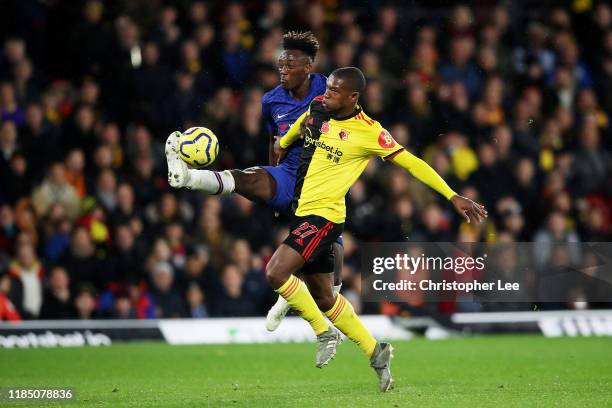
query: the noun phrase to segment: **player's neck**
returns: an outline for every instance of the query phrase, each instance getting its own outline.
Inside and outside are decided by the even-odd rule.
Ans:
[[[353,116],[357,111],[359,109],[357,105],[354,105],[344,108],[332,113],[330,113],[332,117],[333,118],[337,120],[343,120]]]
[[[299,87],[296,88],[289,91],[290,96],[295,99],[299,101],[300,101],[306,98],[309,93],[310,89],[311,80],[309,75],[302,83]]]

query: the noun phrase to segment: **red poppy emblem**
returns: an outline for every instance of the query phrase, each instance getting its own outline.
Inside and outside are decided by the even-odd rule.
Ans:
[[[326,121],[322,123],[320,131],[322,133],[328,133],[330,129],[329,123]]]

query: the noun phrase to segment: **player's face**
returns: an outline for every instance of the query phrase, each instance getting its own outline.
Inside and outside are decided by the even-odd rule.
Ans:
[[[343,111],[355,105],[357,101],[359,94],[348,87],[344,80],[333,75],[332,75],[327,79],[326,86],[326,90],[322,104],[326,110],[332,114],[336,112]]]
[[[298,88],[308,77],[312,69],[311,59],[301,51],[297,50],[286,50],[281,53],[278,62],[278,68],[280,75],[280,82],[282,87],[287,90],[292,90]]]

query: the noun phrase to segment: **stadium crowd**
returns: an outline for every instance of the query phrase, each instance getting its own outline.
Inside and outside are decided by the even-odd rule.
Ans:
[[[605,2],[480,2],[478,7],[431,2],[287,1],[58,1],[14,0],[0,4],[0,319],[52,319],[190,317],[263,315],[276,297],[264,281],[264,265],[287,232],[284,221],[267,208],[236,195],[224,198],[171,189],[167,183],[163,142],[170,131],[200,125],[213,129],[223,145],[216,168],[244,168],[268,162],[268,138],[261,122],[261,95],[279,83],[276,65],[282,33],[287,29],[313,30],[322,45],[315,66],[324,75],[341,66],[358,65],[369,79],[361,103],[368,114],[382,123],[401,144],[430,163],[458,193],[488,205],[490,217],[480,225],[466,224],[443,199],[399,169],[374,159],[348,196],[343,292],[360,311],[401,313],[402,304],[360,304],[359,241],[523,241],[556,242],[610,241],[612,230],[611,172],[612,52],[612,8]],[[444,305],[446,313],[462,305]]]

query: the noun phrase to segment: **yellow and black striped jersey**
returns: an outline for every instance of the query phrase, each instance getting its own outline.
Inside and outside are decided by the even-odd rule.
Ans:
[[[322,105],[321,99],[317,98],[311,104],[309,110],[297,119],[280,142],[282,147],[286,147],[299,137],[301,122],[307,117],[304,129],[304,143],[300,165],[297,175],[293,207],[296,215],[301,216],[314,214],[325,218],[335,223],[343,223],[346,215],[345,196],[352,185],[363,171],[372,156],[379,156],[387,159],[404,150],[380,124],[370,118],[359,108],[349,117],[341,118],[332,118]]]
[[[280,141],[281,148],[288,148],[303,133],[304,144],[297,176],[293,204],[293,210],[297,216],[317,215],[335,223],[344,223],[346,216],[345,197],[349,189],[359,177],[373,156],[378,156],[385,160],[391,160],[397,165],[406,169],[417,178],[449,199],[456,194],[432,168],[420,159],[405,151],[382,125],[365,114],[358,105],[352,115],[343,118],[331,117],[322,104],[322,97],[317,97],[311,103],[309,109],[297,119]]]

